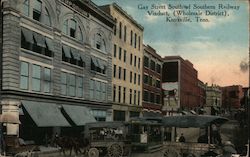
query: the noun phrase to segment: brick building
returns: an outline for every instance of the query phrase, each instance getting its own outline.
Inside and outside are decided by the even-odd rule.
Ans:
[[[73,128],[82,126],[87,122],[98,120],[112,120],[112,89],[111,91],[112,71],[111,67],[112,59],[112,55],[111,57],[113,28],[115,21],[107,14],[90,1],[56,0],[11,0],[5,1],[1,0],[1,34],[0,57],[1,61],[0,70],[0,79],[1,77],[0,89],[1,111],[3,115],[10,114],[21,121],[21,125],[13,124],[7,124],[7,135],[17,135],[26,140],[33,140],[37,143],[41,143],[46,135],[56,134],[55,132],[65,134],[69,131],[78,131],[75,135],[81,131]]]
[[[222,93],[222,108],[226,109],[227,110],[237,109],[241,107],[241,101],[244,96],[244,94],[243,87],[240,85],[231,85],[233,86],[229,86],[221,87]]]
[[[161,79],[162,64],[162,60],[161,56],[157,54],[155,49],[154,49],[148,45],[143,45],[144,50],[143,69],[143,105],[142,103],[143,109],[143,115],[146,116],[161,115],[162,101]]]
[[[167,114],[170,114],[176,112],[181,109],[182,110],[190,110],[195,108],[199,106],[199,91],[198,84],[197,71],[193,66],[193,65],[190,61],[186,60],[185,60],[179,56],[168,56],[164,58],[163,59],[162,81],[162,87],[164,91],[164,103],[163,110],[167,112]]]

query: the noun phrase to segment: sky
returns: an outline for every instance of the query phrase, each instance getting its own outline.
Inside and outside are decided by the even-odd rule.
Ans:
[[[140,24],[144,27],[144,37],[143,41],[145,45],[149,45],[155,49],[162,57],[167,56],[179,55],[184,59],[191,61],[198,72],[198,78],[205,83],[212,84],[216,84],[222,86],[237,85],[241,85],[245,87],[249,86],[249,73],[248,69],[249,49],[249,28],[248,24],[249,18],[249,6],[247,0],[182,0],[92,0],[95,4],[100,5],[110,4],[114,2],[120,6]],[[196,20],[197,15],[187,15],[173,16],[177,11],[194,12],[196,13],[201,12],[203,13],[197,16],[207,22],[201,22]],[[188,18],[193,22],[169,22],[169,19],[180,18],[184,18],[184,17]],[[159,12],[167,12],[169,15],[157,16],[149,15],[150,11]],[[152,8],[153,4],[155,6],[161,6],[158,8]],[[185,9],[183,5],[191,7]]]

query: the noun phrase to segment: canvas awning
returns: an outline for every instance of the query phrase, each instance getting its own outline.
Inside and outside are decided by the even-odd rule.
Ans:
[[[45,37],[40,34],[34,32],[33,34],[36,42],[38,46],[43,47],[45,47]]]
[[[74,59],[79,60],[80,60],[81,56],[80,57],[80,53],[77,49],[71,48],[70,49],[70,50],[74,58]]]
[[[66,127],[70,126],[70,125],[61,112],[57,105],[53,103],[38,102],[30,101],[24,101],[23,99],[22,104],[24,108],[28,113],[31,117],[38,127],[56,127],[54,126]]]
[[[48,47],[48,50],[53,51],[54,51],[54,47],[52,39],[46,37],[45,40]]]
[[[24,35],[25,41],[30,43],[33,44],[34,44],[33,33],[33,32],[25,28],[21,28],[22,34]]]
[[[68,115],[74,123],[78,126],[82,126],[86,124],[87,123],[96,122],[96,121],[93,115],[91,115],[90,111],[87,107],[81,106],[67,105],[63,105],[62,104],[63,108]]]
[[[70,58],[71,58],[70,51],[70,47],[69,47],[65,45],[62,46],[63,50],[63,51],[65,55],[65,57]]]
[[[97,59],[93,57],[91,57],[92,62],[93,62],[96,67],[100,67],[99,63]]]

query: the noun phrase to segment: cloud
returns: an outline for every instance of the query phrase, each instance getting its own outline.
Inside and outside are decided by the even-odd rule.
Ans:
[[[232,44],[225,45],[223,46],[219,43],[207,40],[203,41],[196,41],[194,40],[189,42],[183,43],[179,42],[160,42],[150,43],[149,45],[156,49],[156,50],[162,57],[166,56],[179,55],[184,59],[187,59],[191,61],[198,72],[198,78],[204,82],[212,83],[220,85],[225,85],[240,84],[244,86],[248,86],[248,74],[247,72],[242,73],[239,66],[243,58],[247,58],[248,54],[248,48],[241,47],[237,45]],[[246,71],[246,61],[242,63],[242,68]]]
[[[249,65],[246,58],[245,59],[241,61],[240,66],[240,68],[241,72],[245,73],[248,72],[249,66]]]

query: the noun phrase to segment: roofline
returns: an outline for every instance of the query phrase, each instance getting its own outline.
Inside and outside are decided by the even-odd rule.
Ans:
[[[113,4],[104,5],[100,7],[105,7],[112,6],[120,13],[126,17],[128,19],[142,31],[144,30],[144,27],[140,24],[134,19],[133,18],[132,16],[128,14],[125,10],[121,9],[123,8],[121,7],[116,3],[111,3]]]

